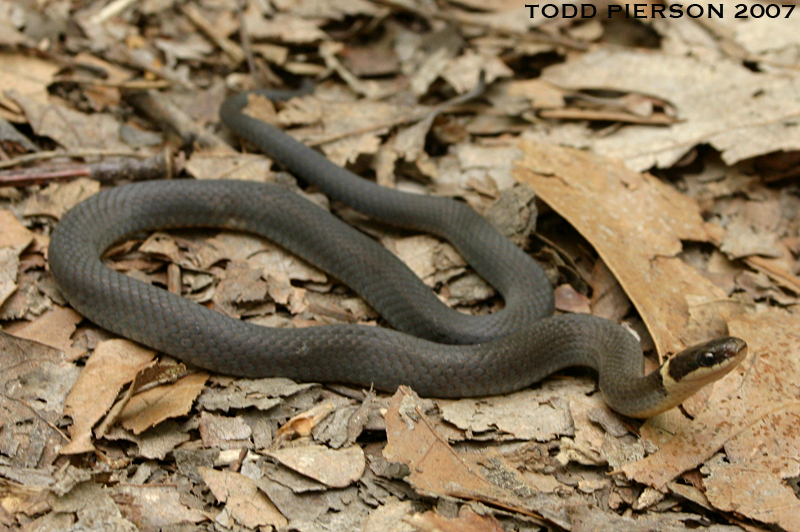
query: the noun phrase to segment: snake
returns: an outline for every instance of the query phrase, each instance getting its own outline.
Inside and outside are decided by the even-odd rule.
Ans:
[[[724,335],[685,349],[646,374],[643,349],[634,335],[616,322],[587,314],[555,314],[553,288],[541,266],[464,202],[449,198],[398,191],[358,176],[274,126],[246,114],[249,92],[227,98],[220,108],[220,119],[231,132],[257,147],[305,183],[315,186],[330,198],[381,222],[437,236],[453,245],[478,275],[495,288],[504,301],[501,309],[487,314],[470,315],[448,307],[400,260],[374,240],[288,187],[268,183],[234,180],[167,179],[136,182],[104,189],[70,209],[54,227],[48,249],[49,270],[60,292],[75,310],[102,328],[208,371],[245,378],[283,377],[305,382],[341,383],[390,391],[406,384],[421,396],[451,398],[491,396],[524,389],[567,367],[582,366],[595,370],[600,390],[609,407],[628,417],[647,418],[676,406],[704,386],[730,372],[746,356],[747,344],[739,338]],[[105,251],[120,240],[140,232],[179,228],[214,228],[256,233],[315,265],[356,291],[390,326],[346,323],[297,328],[265,327],[229,316],[109,268],[102,260]]]

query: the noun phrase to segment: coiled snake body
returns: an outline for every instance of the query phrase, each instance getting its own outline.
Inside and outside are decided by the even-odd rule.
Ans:
[[[115,187],[87,199],[65,215],[53,233],[49,249],[49,264],[54,279],[69,303],[87,318],[106,329],[209,370],[244,377],[282,376],[304,381],[343,382],[389,390],[405,383],[422,395],[441,397],[481,396],[518,390],[568,366],[588,366],[597,370],[600,387],[611,408],[629,416],[646,417],[676,405],[703,385],[730,371],[746,353],[744,341],[726,336],[684,351],[648,375],[644,375],[642,350],[633,336],[614,322],[586,315],[553,315],[553,292],[540,267],[467,206],[454,200],[407,194],[375,185],[341,168],[278,129],[241,113],[248,99],[244,93],[227,100],[220,111],[224,123],[237,134],[255,144],[302,179],[319,187],[329,196],[379,220],[438,235],[451,242],[475,270],[504,296],[505,308],[488,316],[468,316],[445,307],[407,267],[375,242],[290,190],[278,186],[236,181],[165,180]],[[137,231],[179,227],[218,227],[257,233],[300,255],[353,288],[396,329],[355,325],[336,325],[298,329],[264,328],[231,318],[103,266],[100,257],[111,244]]]

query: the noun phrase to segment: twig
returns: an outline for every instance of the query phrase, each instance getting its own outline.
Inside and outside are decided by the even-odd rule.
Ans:
[[[109,19],[119,14],[132,4],[139,0],[114,0],[98,12],[95,16],[90,18],[90,23],[95,24],[100,24]]]
[[[166,96],[156,91],[151,90],[144,92],[126,92],[125,96],[129,102],[157,123],[165,125],[180,136],[186,146],[195,143],[200,147],[214,149],[225,152],[234,150],[227,143],[217,136],[201,127],[189,116]]]
[[[175,172],[173,159],[167,149],[154,156],[143,160],[127,158],[123,159],[103,160],[95,163],[76,165],[64,168],[47,169],[35,168],[22,171],[0,172],[0,186],[26,186],[81,177],[87,177],[103,183],[110,183],[121,179],[133,181],[138,181],[154,179],[170,179]]]
[[[58,158],[77,158],[100,157],[119,157],[146,158],[150,155],[136,153],[128,151],[110,150],[82,150],[80,151],[43,151],[24,155],[0,162],[0,169],[26,165],[27,164],[33,162]]]
[[[260,76],[257,75],[256,67],[251,45],[250,37],[247,28],[244,12],[246,0],[239,0],[236,11],[239,23],[239,34],[241,47],[245,55],[249,71],[257,88],[262,88],[262,84],[260,82]]]
[[[112,82],[96,79],[65,76],[55,76],[52,81],[55,83],[74,83],[80,85],[89,85],[116,88],[124,90],[136,90],[163,89],[171,87],[173,83],[167,80],[134,80],[119,82]]]
[[[246,56],[241,47],[217,31],[212,24],[208,21],[194,4],[186,4],[178,2],[178,6],[182,13],[193,23],[226,54],[237,64],[245,60]]]

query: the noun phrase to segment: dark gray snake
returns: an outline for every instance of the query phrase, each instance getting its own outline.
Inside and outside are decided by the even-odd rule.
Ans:
[[[332,198],[376,219],[442,237],[454,245],[474,269],[502,295],[506,307],[491,315],[469,316],[448,308],[402,263],[374,241],[288,189],[272,185],[238,181],[162,180],[115,187],[92,196],[68,212],[54,230],[49,249],[49,267],[59,288],[71,305],[88,319],[113,332],[208,370],[247,378],[281,376],[303,381],[342,382],[391,391],[405,383],[424,396],[458,397],[500,394],[520,389],[568,366],[587,366],[597,370],[601,390],[612,408],[629,416],[646,417],[674,406],[705,384],[730,371],[746,353],[744,341],[726,336],[684,351],[645,377],[641,347],[632,335],[614,322],[587,315],[553,315],[554,297],[548,280],[538,265],[465,204],[449,199],[408,194],[377,186],[341,168],[274,127],[241,113],[248,99],[245,93],[225,101],[220,114],[227,127],[263,150],[304,181],[315,185]],[[214,227],[241,230],[259,234],[317,265],[361,294],[395,329],[345,324],[298,329],[265,328],[234,319],[107,268],[99,259],[110,245],[138,231],[182,227]]]

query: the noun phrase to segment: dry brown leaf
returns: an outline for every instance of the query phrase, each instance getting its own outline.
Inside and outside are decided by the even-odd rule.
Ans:
[[[179,245],[171,235],[161,232],[154,232],[139,246],[138,251],[149,254],[156,255],[160,258],[165,258],[169,261],[178,264],[185,264]]]
[[[750,518],[777,525],[787,530],[799,531],[796,518],[800,505],[786,479],[798,476],[800,464],[796,457],[798,420],[800,416],[800,363],[796,355],[800,350],[797,316],[781,309],[765,309],[758,312],[743,313],[729,320],[730,332],[747,340],[751,355],[745,363],[733,373],[734,377],[717,382],[709,399],[715,406],[699,415],[687,428],[680,432],[657,452],[645,459],[620,468],[627,476],[650,486],[661,487],[684,471],[696,467],[724,446],[728,462],[713,461],[702,469],[710,476],[704,481],[711,504],[720,509],[737,512]]]
[[[556,109],[563,108],[565,104],[564,97],[565,92],[552,84],[537,78],[538,79],[518,80],[511,81],[508,86],[507,93],[511,96],[520,96],[524,97],[530,101],[533,108],[538,109]]]
[[[309,20],[285,13],[277,13],[270,19],[264,18],[258,10],[254,9],[247,14],[246,21],[247,27],[251,37],[260,40],[271,40],[276,39],[284,43],[310,43],[327,39],[327,34],[318,27],[323,23],[322,19]]]
[[[517,179],[532,186],[539,197],[559,213],[589,241],[626,291],[645,322],[661,354],[674,353],[683,349],[686,345],[707,338],[694,338],[695,334],[688,334],[689,300],[707,302],[712,307],[725,304],[726,295],[695,269],[676,258],[682,248],[682,240],[709,241],[697,204],[652,176],[631,171],[619,163],[578,150],[526,141],[520,144],[526,156],[512,171]]]
[[[281,398],[288,397],[315,386],[315,384],[299,384],[284,378],[245,379],[241,378],[229,383],[223,388],[210,387],[205,389],[198,400],[198,409],[229,411],[231,409],[243,409],[251,407],[265,411],[281,403]]]
[[[206,270],[218,262],[225,260],[236,260],[245,261],[253,268],[261,268],[267,275],[271,272],[277,272],[293,280],[324,283],[328,280],[326,274],[308,263],[261,238],[254,235],[242,233],[223,232],[216,236],[205,240],[196,253],[194,259],[201,270]]]
[[[18,289],[18,275],[20,264],[19,257],[19,253],[11,248],[2,248],[0,251],[0,309]],[[1,314],[7,314],[6,311]]]
[[[800,360],[796,357],[800,350],[800,337],[797,333],[800,320],[797,315],[781,309],[774,308],[757,313],[738,316],[730,322],[732,333],[740,336],[748,342],[753,357],[751,369],[743,374],[738,389],[731,386],[715,390],[717,396],[731,398],[752,422],[748,428],[724,444],[728,462],[709,464],[706,472],[711,475],[705,481],[710,502],[716,507],[728,511],[735,511],[750,518],[775,525],[794,532],[800,530],[797,516],[800,511],[800,502],[786,480],[800,476],[800,461],[796,453],[800,444],[797,429],[800,418]],[[769,413],[761,417],[756,414],[766,409]]]
[[[395,75],[398,73],[399,61],[393,46],[393,38],[387,35],[379,41],[367,43],[363,46],[355,45],[346,46],[340,53],[342,66],[355,76],[375,78],[374,77]]]
[[[397,237],[387,236],[381,239],[381,243],[401,260],[427,285],[432,287],[461,274],[465,271],[466,262],[450,244],[439,240],[429,235],[417,235],[408,237]]]
[[[555,300],[555,307],[559,310],[568,312],[589,314],[591,313],[590,302],[589,298],[578,292],[569,284],[564,284],[559,286],[554,290]]]
[[[462,94],[475,88],[482,74],[486,83],[490,84],[498,79],[512,76],[513,72],[500,58],[493,54],[479,54],[467,48],[462,55],[449,62],[447,66],[442,72],[442,78],[449,83],[458,94]]]
[[[411,501],[392,501],[380,506],[371,512],[362,532],[415,532],[416,528],[404,522],[404,517],[414,514],[414,508]]]
[[[289,3],[293,6],[292,12],[305,18],[323,18],[341,21],[347,16],[379,16],[382,12],[380,6],[368,0],[304,0],[306,1],[294,2]]]
[[[395,93],[398,85],[396,79],[383,80],[369,79],[361,79],[348,70],[340,60],[338,56],[345,48],[344,44],[338,42],[326,41],[320,45],[319,50],[320,55],[323,59],[327,68],[337,73],[355,93],[365,96],[367,100],[371,100],[375,101],[383,99]]]
[[[357,101],[329,101],[313,96],[291,99],[277,117],[283,125],[307,124],[311,127],[291,130],[290,133],[301,141],[317,144],[323,142],[322,150],[332,161],[339,165],[356,161],[360,154],[375,154],[381,144],[381,137],[393,126],[405,123],[421,116],[428,109],[422,106],[400,105],[367,100]]]
[[[23,45],[30,49],[35,48],[36,43],[29,39],[21,32],[17,29],[9,18],[4,16],[4,17],[0,19],[0,44],[9,49],[15,49]],[[0,111],[0,115],[3,115],[2,111]]]
[[[777,73],[753,72],[740,62],[728,61],[715,57],[713,64],[687,54],[671,55],[649,51],[630,51],[605,49],[581,55],[575,60],[549,67],[543,74],[543,79],[558,86],[573,89],[603,89],[635,92],[660,98],[674,104],[681,122],[667,127],[630,126],[606,136],[597,136],[590,140],[594,152],[623,160],[632,168],[644,170],[654,165],[662,168],[671,166],[698,144],[707,143],[722,152],[723,161],[730,164],[759,155],[782,150],[788,151],[800,149],[800,130],[795,119],[800,111],[800,74],[788,70]]]
[[[67,307],[54,306],[53,309],[44,314],[32,322],[22,322],[20,326],[7,328],[7,331],[18,337],[33,340],[60,350],[64,352],[68,360],[74,360],[83,356],[86,352],[85,348],[73,347],[72,342],[72,335],[75,331],[78,324],[82,321],[83,317],[71,308]]]
[[[510,394],[476,399],[436,400],[444,419],[460,429],[471,432],[473,438],[488,432],[498,432],[502,435],[510,435],[519,440],[532,440],[544,442],[564,436],[573,436],[575,429],[570,412],[570,399],[584,397],[596,386],[587,380],[582,381],[568,379],[566,380],[550,380],[533,390],[524,390]],[[602,400],[596,397],[592,402],[599,408],[602,404]],[[522,404],[527,405],[523,410],[518,407]]]
[[[174,486],[151,483],[143,485],[134,485],[122,483],[114,488],[115,501],[123,515],[143,529],[150,529],[155,530],[187,523],[198,523],[207,519],[206,513],[200,510],[186,506],[180,499],[185,495]]]
[[[28,247],[33,240],[33,233],[23,226],[9,210],[0,210],[0,225],[3,229],[0,233],[0,306],[17,288],[17,276],[19,268],[19,257],[23,250]]]
[[[294,416],[288,420],[281,426],[276,435],[276,439],[281,440],[287,440],[310,435],[312,430],[324,419],[329,415],[335,411],[336,404],[327,401],[316,405],[308,410]]]
[[[292,470],[333,488],[344,488],[362,477],[366,463],[364,453],[360,446],[356,445],[340,449],[332,449],[319,445],[306,445],[308,446],[289,447],[267,452],[266,454]]]
[[[248,263],[234,260],[229,262],[226,268],[224,278],[219,282],[212,298],[215,304],[215,308],[232,317],[238,318],[245,316],[274,313],[276,307],[271,302],[267,302],[267,294],[268,288],[267,283],[263,278],[262,269],[252,269]]]
[[[592,290],[591,307],[592,314],[614,321],[619,321],[627,315],[631,307],[630,301],[617,280],[602,260],[598,260],[595,265],[590,282]]]
[[[427,53],[422,61],[417,65],[413,76],[410,81],[410,87],[413,93],[417,96],[421,96],[427,93],[433,83],[441,74],[455,55],[455,50],[443,45]],[[445,39],[440,40],[446,43]]]
[[[85,114],[53,102],[47,103],[41,103],[16,91],[12,90],[8,94],[18,105],[22,107],[31,126],[38,135],[50,137],[65,148],[72,150],[103,149],[125,151],[129,151],[129,147],[120,140],[119,133],[120,124],[112,115],[104,113]]]
[[[465,143],[459,145],[453,149],[464,175],[460,176],[462,186],[470,186],[470,181],[475,179],[492,184],[499,190],[503,191],[514,186],[517,182],[511,173],[515,161],[521,158],[522,154],[518,146],[501,144],[496,146],[484,146]]]
[[[468,507],[464,505],[459,512],[458,518],[447,518],[436,512],[430,511],[420,514],[416,514],[405,519],[406,522],[414,526],[421,532],[503,532],[504,530],[500,523],[494,518],[490,516],[480,516]]]
[[[735,463],[728,463],[721,457],[716,457],[701,467],[701,472],[708,476],[704,480],[705,494],[710,504],[717,509],[742,515],[759,522],[771,524],[788,532],[797,532],[800,528],[797,517],[800,506],[797,495],[789,483],[800,475],[800,462],[796,456],[765,456],[759,456],[756,461],[738,459]],[[785,437],[787,432],[795,434],[800,418],[800,405],[794,405],[794,411],[784,411],[779,429],[783,432],[779,437]],[[789,436],[796,445],[798,438]],[[777,416],[769,416],[768,422],[774,420]]]
[[[209,374],[201,371],[186,376],[172,384],[147,390],[132,397],[119,416],[119,421],[122,426],[130,430],[135,434],[139,434],[145,430],[167,419],[184,415],[189,412],[195,399],[202,390]]]
[[[0,431],[4,435],[0,440],[0,453],[9,460],[8,464],[16,469],[47,467],[57,458],[57,449],[68,439],[56,426],[62,415],[64,401],[70,388],[78,377],[79,371],[73,364],[65,361],[60,351],[33,341],[13,337],[0,330],[0,395]]]
[[[198,471],[218,501],[225,503],[225,512],[238,523],[250,529],[268,526],[278,528],[288,525],[288,521],[278,510],[266,495],[260,491],[253,480],[241,474],[229,471],[218,471],[205,467],[199,467]]]
[[[594,504],[572,507],[568,509],[570,518],[573,524],[572,532],[600,532],[613,531],[636,532],[683,532],[697,528],[699,522],[697,515],[678,511],[674,512],[653,512],[643,515],[626,513],[622,515],[612,512],[599,512]],[[703,526],[703,532],[741,532],[745,530],[752,532],[764,532],[760,527],[742,528],[734,525],[716,524],[709,523],[708,526]]]
[[[146,431],[140,435],[134,435],[121,427],[115,426],[107,430],[103,435],[104,440],[122,440],[135,443],[138,447],[139,455],[147,459],[160,460],[165,460],[168,454],[184,443],[190,440],[192,436],[185,426],[174,420],[168,420],[151,429]]]
[[[33,240],[34,234],[19,222],[12,212],[7,210],[0,210],[0,227],[2,227],[2,231],[0,231],[0,248],[11,248],[19,252],[23,251]]]
[[[188,173],[197,179],[230,179],[263,182],[271,182],[273,175],[271,169],[272,161],[264,156],[257,154],[240,154],[230,155],[224,154],[195,152],[187,162],[185,168]]]
[[[468,24],[475,24],[497,29],[504,33],[509,32],[513,34],[525,34],[530,29],[553,20],[542,16],[530,17],[528,9],[521,11],[521,4],[513,0],[460,0],[454,3],[471,8],[457,11],[458,18]]]
[[[782,16],[778,18],[767,20],[753,18],[743,19],[735,19],[731,17],[724,17],[716,21],[728,31],[730,36],[735,42],[752,55],[748,59],[753,61],[755,56],[768,63],[783,64],[791,68],[796,66],[797,57],[796,52],[798,44],[797,25],[800,18],[800,13],[795,7],[791,17],[784,17],[789,7],[787,4],[783,4],[784,11]],[[744,5],[752,5],[757,2],[749,1]]]
[[[100,343],[86,362],[78,380],[72,388],[65,402],[65,414],[72,418],[73,423],[70,427],[70,434],[72,441],[61,449],[61,454],[76,454],[93,451],[92,436],[92,429],[111,407],[123,386],[133,381],[136,375],[151,364],[156,353],[128,340],[114,339]]]
[[[478,275],[472,272],[468,273],[455,279],[442,289],[441,295],[445,297],[447,304],[451,306],[468,305],[472,305],[480,301],[483,301],[495,295],[496,291],[492,286],[487,283]]]
[[[406,479],[421,495],[438,497],[447,496],[481,501],[520,512],[527,515],[542,515],[565,528],[570,528],[563,509],[564,503],[540,491],[523,476],[495,450],[491,448],[484,452],[457,452],[443,439],[436,432],[418,404],[419,400],[409,388],[401,386],[393,397],[385,416],[388,442],[382,453],[388,461],[407,465],[411,473]]]
[[[6,92],[12,90],[41,104],[47,104],[49,97],[47,87],[52,83],[53,77],[61,68],[58,64],[30,54],[14,53],[1,53],[0,58],[0,106],[14,111],[14,116],[7,117],[18,120],[23,119],[22,110]]]
[[[70,182],[62,184],[54,183],[31,197],[24,203],[24,216],[37,216],[44,215],[59,219],[70,209],[83,200],[99,192],[101,184],[97,181],[82,177]]]
[[[237,449],[247,448],[251,447],[250,438],[252,435],[252,429],[244,421],[241,417],[229,417],[216,415],[206,412],[202,412],[200,417],[199,430],[203,444],[206,448]]]
[[[123,518],[119,509],[111,495],[102,484],[80,479],[82,480],[60,497],[53,497],[52,510],[54,515],[68,515],[72,520],[66,528],[92,528],[97,523],[102,523],[103,529],[115,532],[135,532],[136,528],[131,522]],[[50,528],[50,523],[43,523],[46,529]],[[72,474],[80,472],[76,469]],[[74,523],[77,517],[78,523]]]
[[[17,288],[6,300],[0,308],[0,320],[17,320],[21,319],[32,320],[36,319],[53,306],[53,301],[41,291],[33,275],[26,273],[20,273],[17,279]],[[21,262],[17,262],[13,256],[6,262],[6,266],[16,270],[21,266]],[[5,254],[7,258],[10,253],[7,249]],[[7,280],[12,277],[6,276]],[[1,258],[4,253],[0,253]]]
[[[768,275],[777,284],[792,291],[796,294],[800,294],[800,277],[791,273],[784,265],[784,260],[771,259],[755,256],[751,256],[746,259],[747,264],[757,271],[761,271]]]

